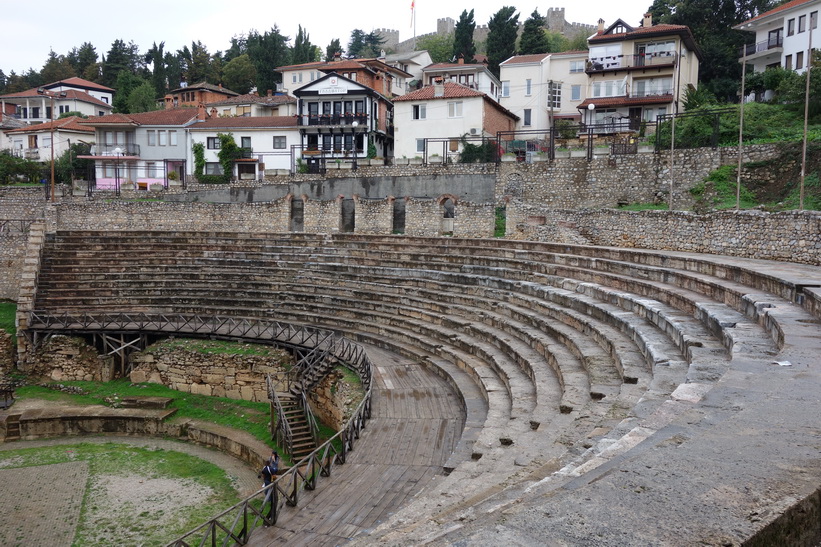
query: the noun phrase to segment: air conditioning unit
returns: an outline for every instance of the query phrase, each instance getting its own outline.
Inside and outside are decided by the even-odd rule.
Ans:
[[[480,133],[480,129],[478,128],[471,128],[470,130],[470,134],[473,135],[481,134]]]

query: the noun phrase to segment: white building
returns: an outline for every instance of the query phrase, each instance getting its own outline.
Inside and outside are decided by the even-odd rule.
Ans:
[[[457,63],[435,63],[423,68],[424,85],[433,85],[438,81],[448,81],[461,84],[466,87],[483,93],[494,100],[499,101],[501,90],[501,82],[487,67],[484,63],[464,63],[464,59],[460,58]]]
[[[73,77],[20,92],[7,94],[0,96],[0,112],[6,113],[28,124],[44,123],[58,118],[62,114],[70,112],[77,112],[89,117],[106,115],[112,112],[112,106],[114,90],[110,88],[79,78]],[[15,113],[9,113],[13,107]]]
[[[390,54],[386,56],[385,62],[391,66],[398,68],[411,75],[406,82],[406,92],[410,92],[423,85],[423,69],[432,64],[432,60],[429,54],[425,49],[421,51],[413,51],[401,53]]]
[[[35,161],[50,162],[51,158],[57,159],[70,149],[71,143],[86,142],[92,142],[94,138],[94,130],[79,123],[84,119],[74,116],[70,116],[55,121],[32,125],[28,125],[6,132],[6,140],[0,148],[6,148],[11,149],[13,155]]]

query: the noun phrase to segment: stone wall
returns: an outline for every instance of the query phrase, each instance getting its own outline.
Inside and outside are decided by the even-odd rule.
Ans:
[[[26,249],[27,233],[0,233],[0,299],[16,301],[19,294],[20,281]]]
[[[385,199],[375,200],[363,199],[358,196],[354,196],[356,211],[356,215],[355,232],[366,234],[388,234],[392,232],[393,228],[393,216],[395,198],[391,197]]]
[[[284,371],[280,363],[288,362],[292,359],[284,350],[268,349],[269,355],[249,355],[209,354],[177,348],[151,347],[144,351],[131,354],[132,370],[130,378],[133,383],[151,382],[164,385],[172,389],[188,393],[261,402],[268,402],[266,379],[268,374],[275,375]],[[269,353],[275,353],[277,357],[272,357]]]
[[[635,212],[615,210],[572,210],[533,206],[512,200],[507,207],[507,226],[512,238],[555,242],[559,227],[575,232],[590,244],[608,246],[694,252],[821,265],[821,214],[813,211],[790,211],[775,213],[756,211],[724,211],[701,215],[688,212],[646,211]]]
[[[13,369],[14,365],[15,346],[16,344],[14,337],[10,334],[0,330],[0,383],[4,381],[4,377]]]
[[[95,348],[88,345],[83,338],[55,335],[29,358],[26,370],[31,376],[46,378],[56,381],[107,381],[113,379],[113,368],[111,360],[99,355]]]

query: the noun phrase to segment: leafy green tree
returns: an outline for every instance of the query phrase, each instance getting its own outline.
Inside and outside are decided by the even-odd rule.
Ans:
[[[334,38],[329,44],[326,48],[325,61],[329,62],[333,60],[336,53],[343,54],[345,50],[342,47],[339,38]]]
[[[117,91],[114,97],[112,106],[115,113],[131,113],[129,101],[129,97],[134,90],[144,84],[147,81],[127,70],[123,70],[119,72],[116,82],[113,86]]]
[[[4,93],[7,85],[7,78],[5,74],[1,68],[0,71],[0,94]]]
[[[350,41],[347,48],[349,56],[354,57],[365,57],[364,52],[366,47],[365,38],[366,34],[360,29],[355,29],[351,31]]]
[[[152,46],[148,51],[146,55],[147,60],[152,63],[153,68],[151,81],[154,88],[155,98],[162,98],[168,90],[167,85],[167,72],[165,63],[164,42],[160,42],[158,46],[155,41]]]
[[[55,178],[57,182],[67,184],[71,182],[73,177],[80,178],[85,177],[94,164],[94,160],[85,159],[81,159],[77,156],[90,155],[91,144],[73,142],[65,152],[55,159]]]
[[[377,57],[381,54],[382,45],[387,41],[375,30],[365,35],[364,39],[365,43],[365,54],[369,57]]]
[[[475,28],[474,11],[473,9],[469,12],[464,9],[455,26],[454,31],[452,54],[452,59],[458,60],[459,58],[463,58],[465,63],[475,63],[476,46],[473,39]]]
[[[573,36],[566,40],[566,44],[556,51],[584,51],[589,49],[589,45],[587,41],[587,36],[582,33]]]
[[[10,150],[0,150],[0,184],[4,185],[17,183],[20,178],[30,182],[34,182],[38,180],[41,168],[39,163],[12,155]]]
[[[292,50],[292,64],[300,64],[317,61],[317,48],[310,41],[308,33],[299,24],[298,31]]]
[[[234,161],[242,157],[242,149],[236,143],[232,133],[224,134],[219,132],[217,135],[220,141],[220,150],[218,153],[218,158],[221,165],[226,182],[230,181],[233,171]]]
[[[129,113],[134,113],[152,111],[158,109],[157,102],[153,85],[147,81],[144,82],[132,90],[129,94],[127,100],[127,104]]]
[[[41,71],[41,78],[48,83],[55,82],[75,76],[75,71],[66,57],[57,54],[51,49],[47,60]]]
[[[248,37],[248,55],[256,71],[256,86],[258,90],[276,89],[278,84],[281,80],[281,73],[274,72],[276,68],[290,64],[290,49],[288,45],[288,38],[280,33],[276,25],[262,35],[253,30]]]
[[[519,54],[524,55],[545,53],[555,51],[550,49],[551,45],[545,30],[546,19],[539,14],[538,10],[534,10],[530,17],[524,22],[522,35],[520,39]]]
[[[223,82],[228,88],[241,94],[249,93],[253,86],[256,78],[256,71],[252,63],[248,54],[243,54],[231,60],[225,64],[223,71]]]
[[[419,50],[426,50],[430,55],[432,62],[436,63],[449,62],[453,57],[453,52],[454,48],[453,44],[454,38],[454,34],[450,33],[445,35],[431,34],[425,36],[417,40],[416,48]]]
[[[102,63],[102,84],[108,87],[112,87],[116,89],[115,85],[120,71],[128,71],[135,75],[140,71],[142,64],[138,59],[137,48],[134,43],[126,44],[121,40],[117,39],[112,44],[111,48]]]
[[[793,111],[802,115],[805,103],[806,93],[806,80],[808,72],[806,70],[803,74],[785,78],[781,81],[777,90],[778,97]],[[817,123],[821,117],[821,66],[815,63],[809,70],[810,84],[809,101],[807,104],[809,117],[812,122]]]
[[[215,84],[219,82],[220,76],[212,62],[212,58],[208,51],[206,46],[199,41],[191,43],[190,56],[190,63],[186,75],[186,79],[190,84],[204,82]]]
[[[168,86],[170,90],[178,89],[183,81],[183,72],[182,61],[179,50],[177,53],[166,52],[164,58],[164,63],[166,71],[166,75]]]
[[[236,35],[231,38],[231,45],[222,58],[226,64],[240,55],[247,54],[247,39],[245,35],[236,36]]]
[[[77,117],[85,119],[89,118],[88,117],[87,115],[82,113],[78,111],[68,111],[70,112],[65,112],[59,115],[57,119],[61,119],[69,117]]]
[[[194,160],[194,172],[195,176],[199,179],[203,176],[206,163],[204,155],[204,144],[201,142],[196,142],[192,145],[192,149]]]
[[[487,41],[488,69],[498,78],[500,73],[499,64],[516,53],[515,45],[518,29],[518,19],[519,15],[515,14],[516,8],[511,6],[505,6],[492,16],[488,24],[489,31]]]
[[[99,70],[98,55],[93,45],[89,42],[85,42],[78,48],[73,48],[67,56],[68,62],[72,65],[75,75],[88,79],[85,75],[88,74],[99,76]]]

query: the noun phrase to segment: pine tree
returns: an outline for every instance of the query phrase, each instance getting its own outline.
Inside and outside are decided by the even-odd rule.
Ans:
[[[488,69],[498,78],[500,73],[499,64],[504,61],[516,53],[515,46],[518,28],[518,14],[514,15],[516,8],[509,6],[505,6],[492,16],[488,24],[489,31],[487,41]]]
[[[165,63],[164,42],[162,42],[158,45],[154,42],[151,49],[150,48],[146,55],[151,61],[153,70],[152,73],[152,82],[155,92],[155,97],[159,98],[164,96],[167,90],[167,79],[166,81],[167,72]]]
[[[475,57],[476,49],[473,38],[475,29],[474,10],[469,11],[464,10],[455,26],[453,45],[453,59],[456,60],[463,57],[465,63],[475,63]]]
[[[315,47],[311,44],[308,33],[299,24],[297,36],[296,36],[292,50],[292,64],[300,64],[312,62],[316,60],[315,55]]]
[[[281,74],[275,71],[276,67],[290,65],[290,49],[288,45],[288,37],[281,34],[276,24],[272,29],[261,35],[254,30],[248,37],[248,54],[256,72],[256,88],[261,91],[270,89],[274,91],[281,80]]]
[[[343,54],[344,50],[342,47],[339,39],[335,37],[329,44],[326,48],[325,61],[328,62],[333,61],[336,53]]]
[[[546,53],[551,51],[548,37],[545,31],[545,18],[540,15],[536,9],[524,23],[519,48],[519,54],[524,55]]]
[[[347,47],[349,56],[354,57],[363,57],[366,46],[365,39],[366,34],[360,29],[354,29],[351,33],[351,37]]]

